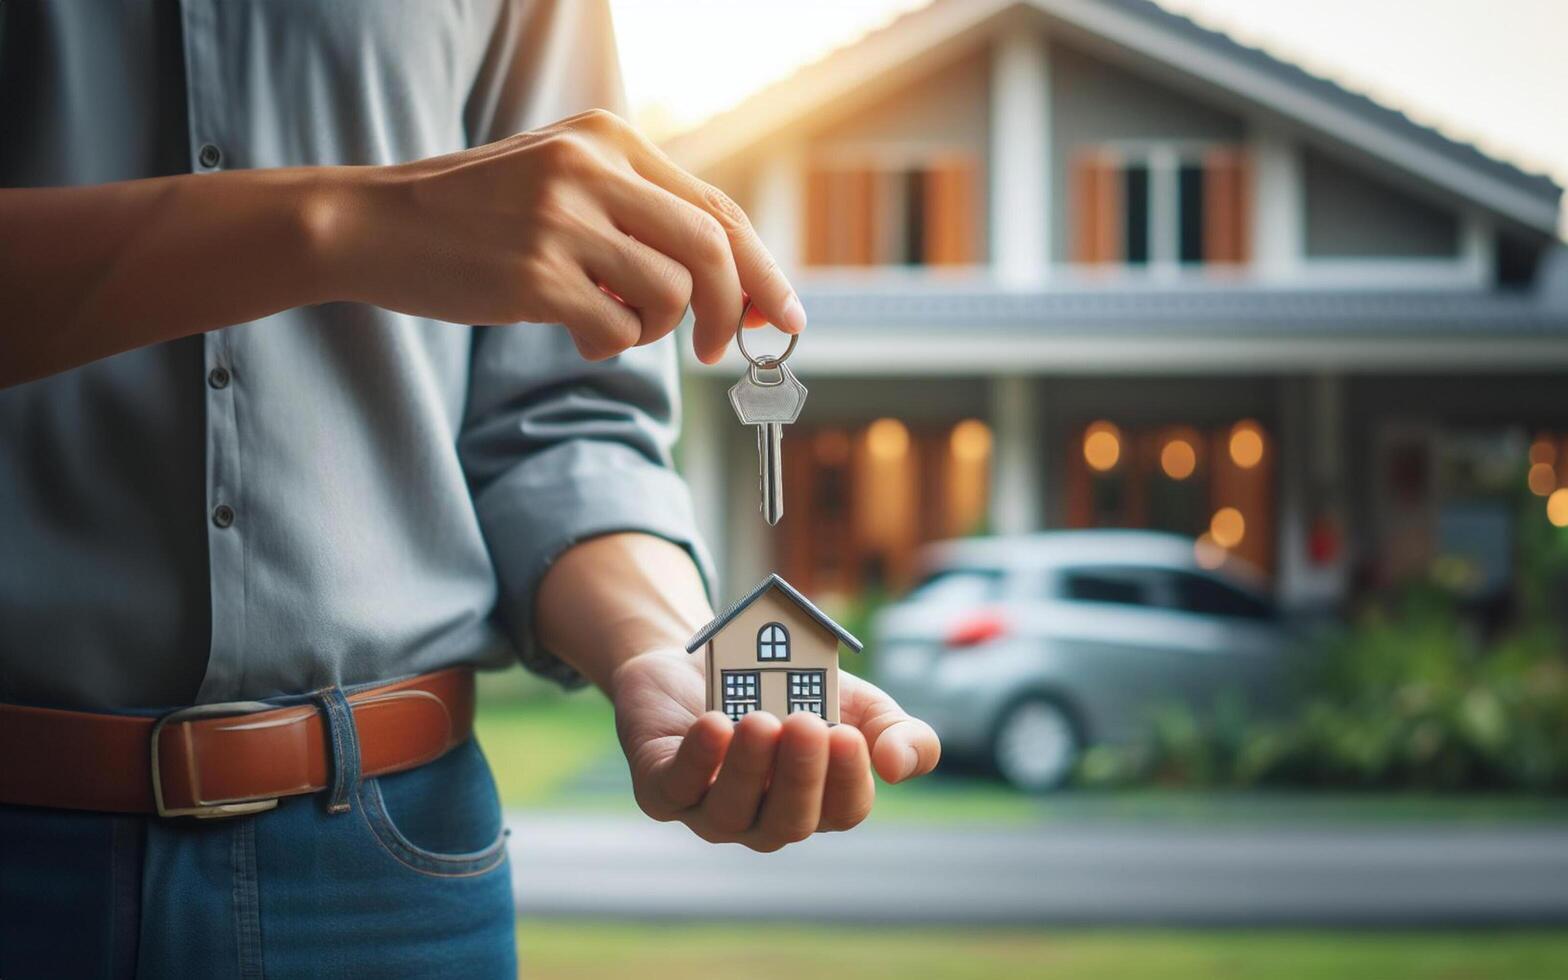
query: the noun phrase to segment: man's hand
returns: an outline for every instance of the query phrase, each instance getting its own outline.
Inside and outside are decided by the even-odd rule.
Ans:
[[[468,151],[395,166],[340,166],[228,171],[75,187],[0,188],[0,290],[8,313],[0,330],[0,388],[61,371],[124,351],[261,318],[292,307],[351,300],[462,324],[564,323],[583,356],[598,360],[663,337],[693,308],[695,353],[709,364],[721,357],[749,295],[748,326],[771,322],[792,334],[804,329],[806,317],[791,286],[739,207],[722,192],[685,172],[615,116],[598,110]]]
[[[895,783],[930,771],[939,759],[940,745],[930,726],[904,713],[893,700],[870,683],[840,672],[841,725],[830,727],[814,715],[799,712],[782,721],[767,713],[752,713],[735,725],[719,712],[702,713],[705,681],[697,658],[678,651],[659,651],[635,656],[619,666],[607,688],[615,707],[619,737],[629,762],[637,801],[649,816],[662,821],[679,820],[709,842],[737,842],[759,851],[773,851],[821,831],[848,830],[869,814],[874,794],[870,763],[886,781]]]
[[[694,345],[698,356],[709,364],[720,358],[735,328],[747,295],[752,302],[751,326],[770,321],[791,334],[804,329],[806,317],[794,291],[740,208],[724,193],[685,172],[616,116],[595,110],[487,146],[395,167],[335,170],[337,191],[323,194],[314,216],[325,256],[353,298],[402,312],[465,323],[562,322],[585,358],[600,359],[662,338],[677,326],[689,304],[695,315]]]
[[[637,800],[647,815],[659,820],[680,820],[709,842],[739,842],[756,850],[771,851],[820,831],[850,829],[866,817],[873,802],[872,764],[885,781],[897,782],[931,771],[941,750],[933,729],[903,712],[891,698],[867,682],[840,671],[840,724],[831,728],[814,715],[797,713],[784,720],[757,712],[734,724],[718,711],[704,714],[705,692],[701,661],[678,647],[712,616],[695,566],[683,548],[651,535],[621,532],[587,540],[563,552],[544,578],[537,601],[540,640],[599,686],[612,701]]]

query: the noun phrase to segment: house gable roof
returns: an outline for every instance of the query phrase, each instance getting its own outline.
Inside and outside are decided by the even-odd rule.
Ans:
[[[1446,136],[1368,98],[1163,8],[1151,0],[934,0],[757,93],[669,144],[670,152],[687,167],[701,172],[762,144],[778,130],[801,121],[832,103],[915,74],[916,65],[957,44],[979,43],[989,36],[996,20],[1015,9],[1033,9],[1066,29],[1101,39],[1242,99],[1314,133],[1318,139],[1346,146],[1414,174],[1451,193],[1546,234],[1556,235],[1562,189],[1548,177],[1532,174]]]
[[[747,594],[735,602],[699,631],[689,642],[686,647],[687,652],[694,652],[705,644],[737,616],[771,588],[776,588],[796,604],[821,626],[836,636],[838,640],[855,652],[859,652],[864,644],[823,612],[801,593],[776,573],[772,573]]]

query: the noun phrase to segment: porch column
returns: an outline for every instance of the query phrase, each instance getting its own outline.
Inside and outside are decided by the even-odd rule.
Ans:
[[[751,218],[759,235],[786,273],[792,273],[801,266],[804,257],[802,245],[804,162],[798,147],[783,147],[769,152],[761,162],[755,179]]]
[[[1013,26],[996,39],[993,55],[991,89],[989,220],[992,269],[999,281],[1009,286],[1028,287],[1045,279],[1050,261],[1050,93],[1048,49],[1044,34],[1030,27]]]
[[[1001,535],[1027,534],[1039,528],[1042,509],[1041,479],[1044,455],[1033,378],[1013,375],[993,378],[990,383],[990,422],[993,432],[992,468],[990,498],[990,523],[992,532]]]
[[[1459,251],[1459,261],[1464,279],[1483,288],[1492,288],[1495,284],[1496,260],[1496,228],[1485,214],[1473,210],[1465,212],[1461,220]]]
[[[1275,280],[1291,278],[1298,272],[1304,248],[1303,187],[1298,144],[1286,134],[1266,123],[1258,123],[1251,134],[1252,176],[1251,198],[1254,202],[1250,232],[1254,268],[1260,278]]]
[[[1289,381],[1282,385],[1281,480],[1280,489],[1281,530],[1278,593],[1283,604],[1296,608],[1327,608],[1342,601],[1348,584],[1351,544],[1346,538],[1348,517],[1344,471],[1343,376],[1323,374]],[[1340,551],[1333,561],[1318,563],[1308,553],[1314,520],[1329,515],[1339,520]]]

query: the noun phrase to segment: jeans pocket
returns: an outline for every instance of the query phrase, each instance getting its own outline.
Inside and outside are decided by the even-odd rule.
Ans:
[[[506,833],[493,777],[476,741],[472,738],[438,760],[408,772],[362,780],[358,795],[359,808],[378,843],[399,862],[421,874],[437,877],[471,877],[491,872],[505,863]]]

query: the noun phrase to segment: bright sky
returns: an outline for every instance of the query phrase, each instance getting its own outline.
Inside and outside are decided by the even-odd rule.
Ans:
[[[1164,0],[1160,3],[1406,112],[1416,119],[1530,170],[1545,172],[1568,185],[1568,117],[1562,102],[1568,91],[1568,0]],[[657,137],[687,127],[905,11],[923,5],[927,0],[612,0],[629,95],[640,125]]]

